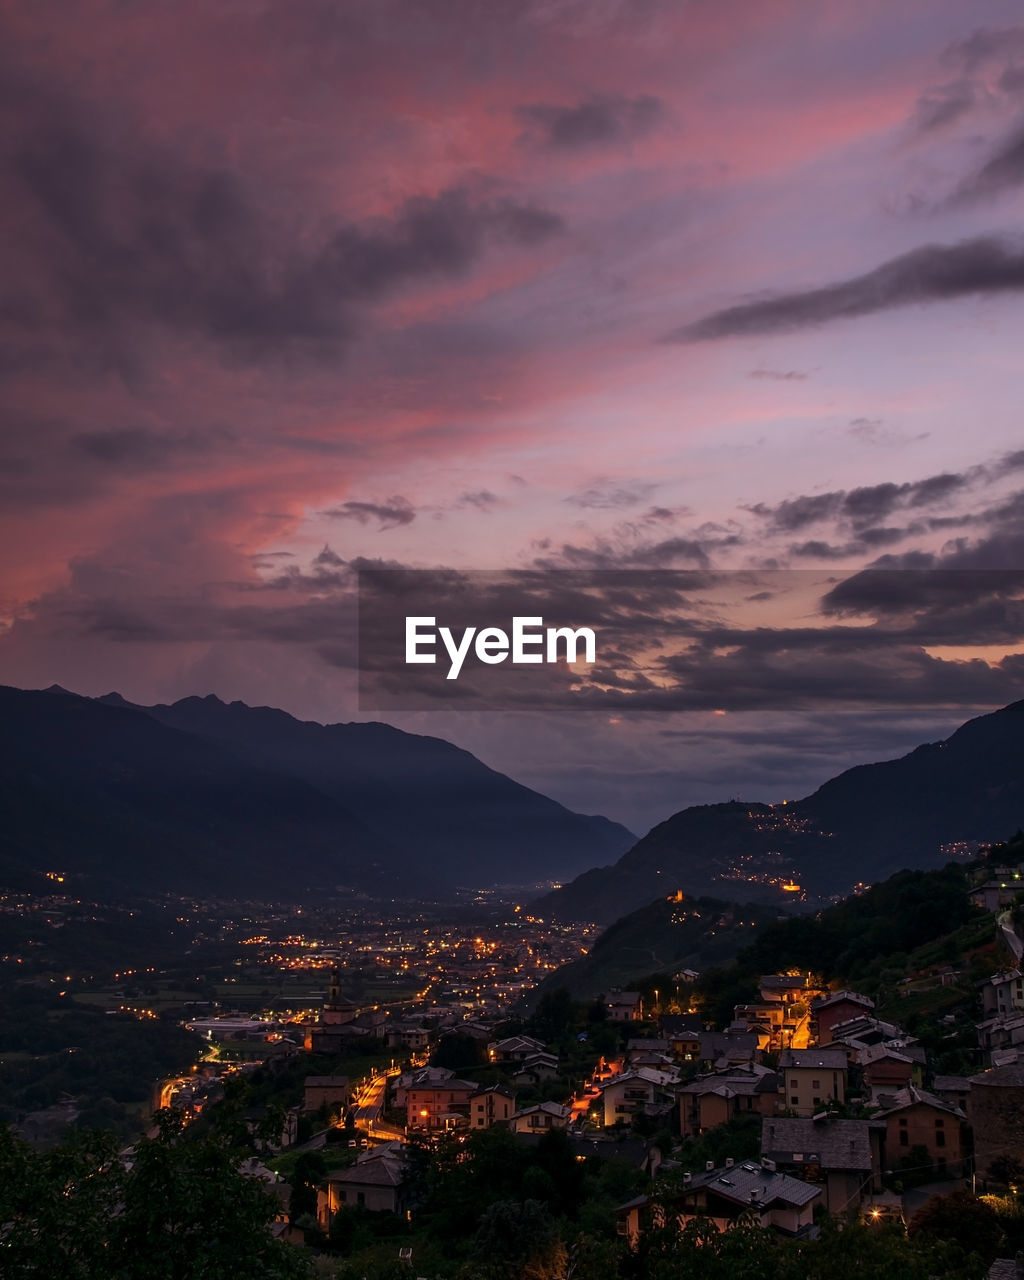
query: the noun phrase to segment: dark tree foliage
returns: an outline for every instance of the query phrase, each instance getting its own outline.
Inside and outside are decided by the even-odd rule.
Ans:
[[[26,1111],[52,1106],[64,1092],[78,1098],[84,1121],[115,1129],[125,1139],[139,1132],[130,1111],[131,1104],[148,1102],[154,1084],[159,1078],[189,1069],[202,1048],[200,1039],[171,1020],[137,1020],[129,1016],[107,1016],[102,1009],[79,1004],[54,992],[19,984],[0,992],[0,1095],[5,1103],[0,1119],[14,1120]]]
[[[0,1272],[8,1280],[233,1280],[241,1275],[253,1280],[299,1280],[310,1275],[303,1257],[290,1246],[273,1240],[268,1229],[277,1205],[259,1181],[238,1172],[236,1151],[217,1141],[182,1142],[178,1119],[162,1112],[158,1136],[141,1140],[126,1161],[120,1157],[110,1134],[83,1134],[48,1152],[36,1153],[3,1130],[0,1134]]]
[[[443,1036],[439,1041],[430,1059],[430,1065],[448,1068],[454,1071],[470,1070],[486,1064],[487,1060],[486,1047],[479,1039],[467,1034],[456,1032]]]
[[[908,1225],[908,1236],[912,1239],[924,1239],[942,1241],[958,1246],[965,1254],[976,1253],[990,1264],[996,1257],[1003,1239],[1003,1232],[996,1212],[987,1204],[964,1190],[945,1196],[933,1196],[914,1216]]]
[[[495,1201],[483,1214],[473,1240],[471,1255],[474,1271],[483,1280],[560,1280],[564,1273],[567,1254],[552,1216],[544,1206],[536,1201],[528,1199],[524,1201],[510,1200]]]
[[[817,1240],[790,1241],[742,1216],[727,1231],[719,1231],[710,1221],[696,1218],[682,1227],[667,1213],[659,1223],[655,1220],[641,1236],[638,1246],[621,1264],[620,1274],[634,1280],[862,1280],[982,1280],[987,1266],[979,1254],[942,1240],[924,1239],[910,1240],[901,1228],[892,1224],[879,1227],[854,1224],[841,1230],[827,1220]]]
[[[963,868],[953,865],[937,871],[902,871],[858,896],[848,898],[814,917],[801,917],[770,928],[739,954],[738,963],[745,971],[776,972],[794,967],[819,973],[827,980],[839,976],[852,981],[876,964],[879,957],[911,951],[958,928],[979,914],[966,897],[967,882]]]
[[[310,1214],[315,1215],[317,1202],[317,1186],[328,1172],[327,1162],[319,1151],[302,1152],[295,1162],[291,1176],[292,1191],[289,1212],[292,1221],[304,1215]]]
[[[562,986],[543,995],[535,1011],[525,1024],[527,1032],[546,1042],[564,1041],[574,1031],[580,1019],[580,1009],[567,990]]]
[[[886,966],[902,972],[909,952],[945,936],[982,915],[967,899],[967,880],[964,868],[952,864],[939,871],[902,871],[858,896],[851,897],[813,916],[802,916],[770,926],[740,952],[733,966],[706,969],[695,985],[695,995],[706,1020],[724,1026],[732,1017],[734,1005],[756,999],[758,974],[796,969],[815,973],[827,982],[838,978],[850,984],[881,975]]]

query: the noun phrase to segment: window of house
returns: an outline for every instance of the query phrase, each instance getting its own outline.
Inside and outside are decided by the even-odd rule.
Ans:
[[[820,1090],[820,1080],[812,1080],[812,1089],[816,1091]]]
[[[360,1191],[361,1192],[357,1192],[357,1205],[361,1207],[365,1206],[365,1193]]]
[[[909,1135],[907,1130],[903,1129],[899,1131],[899,1146],[909,1146]]]
[[[935,1136],[936,1143],[937,1147],[944,1147],[946,1143],[946,1136],[944,1130],[937,1130]]]
[[[799,1100],[798,1096],[791,1096],[791,1106],[799,1106]]]

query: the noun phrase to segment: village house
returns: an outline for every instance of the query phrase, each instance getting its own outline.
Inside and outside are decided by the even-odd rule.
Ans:
[[[778,1117],[766,1121],[762,1131],[761,1150],[764,1164],[824,1188],[824,1206],[836,1217],[854,1217],[866,1195],[881,1188],[881,1125],[873,1131],[868,1121],[828,1117],[816,1118]]]
[[[658,1020],[659,1035],[668,1043],[668,1052],[680,1062],[694,1062],[699,1060],[700,1048],[700,1038],[704,1028],[699,1015],[692,1014],[682,1015],[661,1015]]]
[[[770,974],[761,976],[759,980],[759,988],[760,1000],[765,1003],[773,1003],[792,1004],[803,1000],[806,992],[805,981],[803,975]]]
[[[626,1061],[632,1063],[638,1056],[657,1055],[671,1058],[671,1045],[668,1039],[663,1037],[632,1037],[627,1040],[626,1049]]]
[[[889,1044],[899,1047],[915,1042],[913,1037],[896,1024],[886,1022],[868,1014],[861,1014],[832,1025],[827,1042],[823,1040],[822,1044],[858,1047],[882,1044]]]
[[[994,1064],[994,1056],[998,1051],[1024,1049],[1024,1011],[997,1015],[982,1022],[977,1025],[977,1033],[979,1045],[989,1056],[990,1062]]]
[[[992,1161],[1007,1157],[1019,1160],[1024,1149],[1024,1062],[991,1069],[971,1077],[968,1111],[973,1132],[976,1171],[983,1176],[991,1176]]]
[[[438,1083],[416,1082],[409,1086],[406,1095],[406,1121],[408,1129],[430,1133],[454,1128],[467,1123],[469,1116],[469,1100],[479,1089],[479,1085],[473,1082],[452,1077]]]
[[[862,1068],[862,1078],[872,1101],[876,1101],[881,1094],[890,1094],[911,1084],[920,1085],[922,1080],[922,1064],[913,1057],[907,1049],[900,1050],[885,1044],[879,1044],[852,1051],[852,1060]]]
[[[450,1068],[429,1066],[403,1072],[392,1080],[392,1105],[397,1108],[403,1108],[407,1106],[409,1090],[414,1087],[438,1086],[454,1078],[454,1073]]]
[[[526,1057],[513,1075],[513,1081],[520,1086],[535,1085],[555,1079],[560,1075],[558,1056],[545,1052],[535,1052]]]
[[[706,1168],[703,1173],[684,1174],[683,1185],[656,1196],[640,1196],[616,1209],[618,1232],[636,1246],[646,1223],[662,1223],[673,1218],[682,1226],[695,1218],[709,1219],[720,1230],[725,1230],[741,1215],[751,1217],[761,1227],[773,1229],[789,1237],[805,1237],[813,1228],[813,1207],[821,1198],[822,1188],[751,1161],[737,1163],[730,1159],[720,1168]]]
[[[681,1136],[685,1138],[697,1135],[738,1115],[753,1113],[766,1117],[775,1115],[778,1105],[779,1077],[773,1070],[757,1064],[743,1064],[700,1077],[677,1090]]]
[[[1002,869],[1004,874],[990,879],[970,890],[968,896],[972,903],[988,912],[995,913],[1013,904],[1016,895],[1024,885],[1021,879],[1019,869],[1011,870]]]
[[[516,1095],[508,1086],[499,1083],[477,1091],[469,1097],[469,1116],[470,1126],[475,1129],[491,1127],[494,1123],[507,1123],[516,1111]]]
[[[1018,968],[1006,972],[993,974],[978,984],[981,990],[983,1013],[989,1016],[1024,1011],[1024,977]]]
[[[658,1070],[673,1072],[678,1070],[678,1063],[669,1040],[665,1038],[632,1038],[627,1041],[625,1056],[625,1062],[628,1067],[648,1067]]]
[[[327,1076],[307,1076],[304,1082],[303,1111],[317,1111],[323,1104],[330,1108],[344,1108],[349,1104],[351,1097],[351,1088],[348,1076],[329,1075]]]
[[[914,1086],[909,1086],[891,1095],[883,1095],[879,1100],[881,1108],[872,1118],[877,1121],[884,1121],[886,1128],[883,1158],[888,1166],[893,1168],[916,1147],[926,1150],[930,1161],[940,1174],[963,1176],[965,1114],[960,1108]]]
[[[545,1043],[527,1035],[516,1035],[493,1043],[488,1046],[488,1056],[491,1061],[500,1062],[514,1061],[522,1062],[534,1054],[546,1051]]]
[[[763,1052],[776,1051],[782,1047],[784,1032],[787,1025],[788,1006],[775,1002],[771,1003],[737,1004],[734,1009],[734,1019],[737,1024],[742,1024],[749,1033],[758,1035],[758,1049]]]
[[[723,1032],[706,1031],[701,1033],[699,1044],[699,1059],[702,1069],[706,1070],[752,1062],[760,1060],[759,1039],[757,1034],[743,1029],[731,1028]]]
[[[603,1122],[606,1127],[619,1123],[629,1122],[635,1114],[642,1112],[647,1115],[655,1115],[671,1109],[675,1102],[674,1087],[678,1082],[678,1074],[674,1071],[659,1071],[648,1068],[628,1069],[600,1086],[603,1109]]]
[[[932,1081],[931,1091],[944,1101],[959,1107],[967,1114],[968,1110],[968,1100],[971,1088],[970,1080],[966,1077],[947,1075],[936,1075]]]
[[[813,1000],[810,1005],[812,1036],[820,1044],[830,1043],[832,1029],[837,1025],[868,1013],[875,1008],[875,1003],[871,998],[855,991],[844,989]]]
[[[509,1119],[509,1128],[516,1134],[529,1134],[542,1133],[552,1129],[566,1129],[571,1117],[571,1108],[554,1102],[542,1102],[515,1112]]]
[[[385,1039],[388,1046],[394,1048],[404,1048],[413,1053],[419,1052],[429,1047],[431,1040],[431,1032],[427,1029],[416,1024],[402,1023],[388,1025]]]
[[[404,1185],[406,1173],[406,1162],[400,1143],[386,1144],[361,1154],[353,1166],[329,1174],[318,1190],[316,1216],[322,1231],[327,1232],[334,1216],[342,1207],[359,1208],[379,1212],[402,1213],[406,1207]]]
[[[797,1116],[810,1116],[822,1110],[830,1102],[844,1103],[846,1096],[848,1065],[846,1053],[842,1048],[814,1048],[799,1050],[785,1049],[779,1056],[779,1073],[782,1081],[779,1093],[781,1109],[794,1111]]]
[[[614,993],[607,997],[605,1006],[608,1019],[612,1021],[638,1021],[643,1019],[643,1003],[641,993],[628,991]]]

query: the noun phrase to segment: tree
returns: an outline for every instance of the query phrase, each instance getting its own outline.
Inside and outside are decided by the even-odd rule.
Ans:
[[[162,1112],[157,1136],[141,1140],[127,1161],[120,1159],[111,1135],[95,1132],[77,1136],[51,1151],[38,1154],[3,1130],[0,1134],[0,1271],[7,1280],[31,1280],[52,1276],[67,1280],[233,1280],[241,1274],[253,1280],[300,1280],[310,1274],[302,1255],[289,1245],[273,1240],[268,1229],[277,1205],[261,1183],[237,1170],[238,1152],[214,1137],[189,1142],[177,1116]]]
[[[558,1041],[567,1037],[575,1027],[580,1011],[567,989],[560,987],[543,995],[534,1014],[528,1020],[526,1025],[530,1032],[546,1042]]]
[[[932,1196],[908,1223],[908,1235],[912,1240],[927,1239],[955,1244],[966,1254],[976,1253],[988,1264],[997,1256],[1003,1235],[997,1215],[991,1207],[966,1191],[959,1191],[947,1196]]]
[[[524,1201],[502,1200],[491,1205],[482,1218],[473,1242],[472,1256],[479,1275],[487,1280],[555,1280],[564,1275],[568,1259],[567,1252],[559,1237],[555,1222],[544,1206],[533,1200]]]
[[[292,1190],[289,1208],[289,1215],[293,1222],[302,1215],[315,1215],[317,1203],[317,1186],[324,1178],[329,1170],[326,1161],[320,1151],[310,1151],[301,1153],[295,1162],[291,1178]]]
[[[1024,1184],[1024,1162],[1015,1156],[1002,1155],[993,1160],[988,1167],[988,1173],[994,1180],[1008,1186],[1019,1186]]]
[[[486,1050],[482,1042],[470,1035],[458,1031],[444,1036],[440,1039],[430,1059],[430,1065],[437,1067],[444,1067],[457,1072],[463,1070],[475,1068],[486,1063]]]

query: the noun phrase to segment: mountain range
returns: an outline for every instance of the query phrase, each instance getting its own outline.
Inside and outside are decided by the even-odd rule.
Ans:
[[[199,696],[152,708],[130,704],[116,693],[94,700],[59,689],[29,691],[0,687],[0,883],[17,888],[37,886],[48,872],[100,893],[165,893],[293,901],[339,888],[390,897],[449,896],[456,886],[486,887],[497,883],[542,884],[611,861],[636,841],[632,833],[605,818],[583,816],[487,767],[469,753],[439,738],[413,735],[380,723],[321,724],[300,721],[281,711]]]
[[[935,868],[984,844],[1007,838],[1024,824],[1024,701],[969,721],[944,741],[923,745],[900,759],[850,768],[804,799],[773,805],[735,801],[687,808],[655,827],[611,866],[592,869],[533,903],[530,910],[541,917],[609,922],[675,890],[737,901],[778,902],[802,910],[885,879],[902,868]]]

